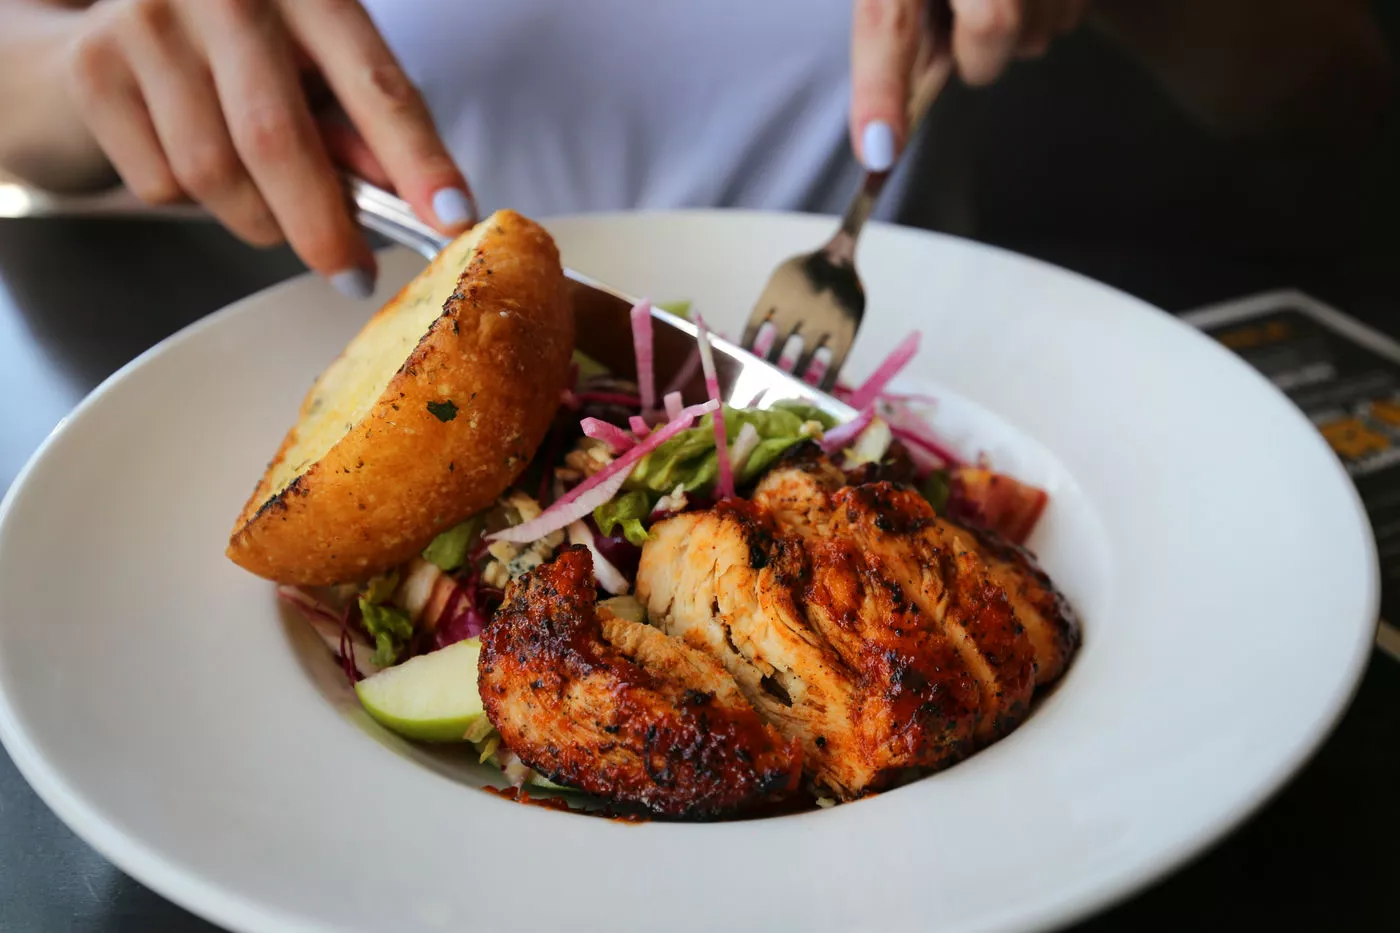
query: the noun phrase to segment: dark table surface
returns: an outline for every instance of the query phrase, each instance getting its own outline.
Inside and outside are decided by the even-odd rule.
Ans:
[[[286,251],[252,252],[203,222],[50,219],[0,220],[0,396],[10,401],[0,419],[0,491],[7,486],[42,439],[84,394],[140,351],[210,311],[301,270]],[[1236,930],[1281,923],[1283,929],[1390,930],[1400,928],[1394,881],[1400,874],[1400,665],[1379,653],[1373,657],[1350,709],[1317,756],[1260,813],[1193,864],[1078,928],[1083,931]],[[202,931],[214,928],[153,893],[108,863],[58,821],[0,752],[0,931]],[[1175,311],[1265,288],[1300,287],[1399,337],[1400,285],[1392,255],[1360,256],[1314,264],[1136,250],[1128,246],[1057,242],[1007,244],[1087,273]]]

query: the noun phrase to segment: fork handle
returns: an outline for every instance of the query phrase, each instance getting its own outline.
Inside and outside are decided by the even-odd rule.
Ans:
[[[834,263],[853,264],[857,240],[865,223],[873,212],[886,182],[893,169],[882,172],[867,172],[842,218],[838,231],[826,245],[823,250]],[[951,58],[945,55],[933,62],[922,62],[916,65],[915,72],[918,76],[912,86],[908,106],[907,140],[912,140],[933,102],[947,82],[952,70]]]
[[[864,224],[877,205],[879,196],[890,173],[886,172],[875,173],[867,172],[864,176],[861,186],[847,208],[837,232],[825,246],[824,251],[832,261],[841,264],[853,264],[857,239]]]

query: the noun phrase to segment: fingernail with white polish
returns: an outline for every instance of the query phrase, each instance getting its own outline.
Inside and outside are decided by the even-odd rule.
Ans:
[[[331,285],[342,294],[349,298],[356,300],[363,300],[369,298],[374,290],[374,283],[373,276],[366,270],[358,268],[351,268],[332,274],[329,278]]]
[[[454,226],[472,222],[474,211],[469,195],[459,188],[441,188],[432,195],[431,206],[440,224],[444,226]]]
[[[894,165],[896,140],[893,129],[888,123],[881,121],[873,121],[865,126],[862,135],[862,159],[865,166],[870,172],[881,172],[889,170]]]

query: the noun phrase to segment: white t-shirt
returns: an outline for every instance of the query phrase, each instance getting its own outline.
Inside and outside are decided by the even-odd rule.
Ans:
[[[602,210],[719,206],[840,212],[855,190],[861,173],[847,142],[851,0],[417,0],[368,0],[365,5],[426,99],[485,211],[508,206],[536,216]]]

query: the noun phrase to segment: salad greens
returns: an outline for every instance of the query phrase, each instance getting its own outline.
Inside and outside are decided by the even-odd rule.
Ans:
[[[486,513],[482,512],[439,534],[422,552],[422,558],[448,573],[455,571],[465,563],[470,549],[480,535],[485,523]]]
[[[821,425],[824,430],[829,430],[837,426],[838,422],[833,416],[813,405],[795,400],[782,400],[775,403],[772,411],[786,411],[798,416],[802,422],[814,421]]]
[[[397,588],[399,581],[399,572],[395,569],[373,578],[367,583],[360,597],[372,604],[380,604],[388,602]]]
[[[648,538],[644,522],[662,497],[679,490],[686,493],[713,493],[718,475],[718,457],[712,413],[706,415],[693,427],[682,431],[640,459],[633,467],[623,484],[624,493],[597,507],[592,514],[602,534],[610,537],[619,526],[629,542],[640,547]],[[806,438],[810,433],[805,427],[810,420],[825,424],[830,418],[811,406],[792,405],[769,410],[722,408],[727,437],[737,438],[747,424],[760,438],[736,472],[736,483],[745,484],[756,480],[788,449]]]
[[[372,603],[361,597],[359,604],[366,633],[375,641],[375,651],[371,661],[381,667],[388,667],[397,663],[403,650],[414,633],[414,626],[407,613],[394,606]]]
[[[659,302],[654,305],[656,307],[687,320],[690,318],[690,310],[692,302],[688,300],[677,300],[668,302]]]
[[[937,513],[941,515],[945,514],[947,506],[951,493],[951,485],[948,473],[943,470],[934,470],[919,484],[919,492],[930,504]]]
[[[592,516],[603,536],[612,536],[616,527],[621,526],[623,535],[631,544],[641,547],[648,539],[649,533],[642,521],[650,515],[655,503],[646,490],[634,490],[622,494],[595,509]]]
[[[581,380],[610,375],[609,369],[580,350],[574,349],[572,360],[578,369],[578,378]]]
[[[641,459],[634,467],[624,485],[627,490],[646,490],[661,496],[681,486],[685,492],[710,491],[717,473],[717,456],[712,414],[706,414],[695,427],[683,431]],[[724,405],[722,409],[727,436],[736,438],[745,424],[752,425],[761,439],[746,461],[737,479],[740,483],[751,481],[763,472],[786,450],[805,438],[803,431],[804,418],[788,409],[759,410],[755,409],[734,409]]]

